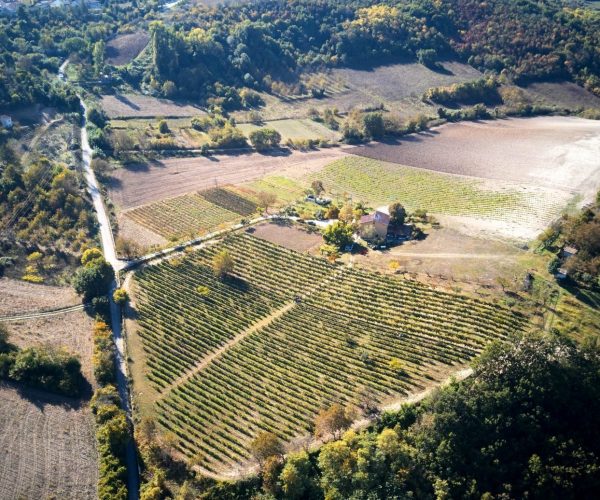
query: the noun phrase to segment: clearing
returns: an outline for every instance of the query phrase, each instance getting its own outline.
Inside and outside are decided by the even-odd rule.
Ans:
[[[131,117],[140,118],[165,117],[187,117],[204,115],[205,113],[200,107],[190,104],[177,103],[171,100],[158,98],[136,94],[118,94],[114,95],[104,95],[101,99],[101,106],[110,118],[127,118]]]
[[[199,251],[148,267],[135,274],[132,290],[138,325],[128,323],[134,361],[132,372],[138,407],[146,414],[154,413],[162,428],[174,434],[179,452],[197,462],[204,471],[227,476],[246,469],[251,463],[248,445],[260,430],[272,431],[287,443],[306,435],[318,410],[336,401],[360,405],[366,398],[382,403],[391,402],[441,381],[477,354],[490,341],[527,326],[524,318],[502,307],[463,296],[437,291],[413,281],[391,279],[378,274],[329,264],[326,260],[299,253],[243,233]],[[235,260],[235,276],[223,281],[214,278],[211,265],[214,254],[226,247]],[[403,370],[390,369],[390,361],[397,357]]]
[[[253,236],[298,252],[308,252],[317,248],[323,244],[323,239],[319,231],[315,231],[311,232],[306,229],[298,227],[298,225],[285,221],[273,222],[258,225],[248,230]]]
[[[282,138],[282,143],[289,139],[294,140],[306,140],[310,139],[317,140],[326,140],[336,142],[341,138],[341,134],[328,128],[322,124],[307,118],[303,119],[287,119],[267,121],[258,125],[247,123],[242,123],[238,124],[238,128],[247,136],[254,130],[266,127],[271,128],[279,132]]]
[[[20,280],[15,280],[7,278],[0,278],[0,317],[32,312],[42,311],[64,307],[81,303],[81,299],[77,296],[71,287],[64,287],[33,284]]]
[[[150,39],[149,34],[144,32],[135,32],[137,33],[122,34],[117,36],[108,42],[106,46],[106,62],[111,65],[118,66],[126,65],[138,56],[142,50],[146,47]]]

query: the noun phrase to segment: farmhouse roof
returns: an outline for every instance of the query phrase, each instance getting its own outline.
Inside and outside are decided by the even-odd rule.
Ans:
[[[563,247],[563,252],[566,254],[575,255],[578,251],[578,249],[572,246],[567,246]]]
[[[390,224],[390,216],[380,211],[376,211],[370,214],[365,215],[360,218],[360,224],[364,224],[374,222],[385,224]]]

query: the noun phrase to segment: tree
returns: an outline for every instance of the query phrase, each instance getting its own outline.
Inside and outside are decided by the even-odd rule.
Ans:
[[[269,207],[274,204],[277,200],[277,196],[273,193],[268,192],[264,191],[261,191],[256,194],[260,206],[268,213]]]
[[[370,138],[377,139],[383,137],[385,130],[383,116],[381,112],[372,112],[370,113],[365,113],[363,116],[363,121],[364,135]]]
[[[87,266],[85,265],[93,264],[99,260],[104,260],[103,254],[101,250],[97,248],[92,248],[84,251],[80,260],[82,265]]]
[[[407,213],[404,207],[398,201],[389,205],[388,209],[390,217],[390,224],[393,226],[399,227],[404,225],[406,219]]]
[[[100,40],[95,43],[93,47],[92,55],[95,75],[98,76],[103,72],[105,63],[106,51],[106,45],[104,41]]]
[[[114,278],[114,271],[111,265],[103,259],[98,259],[88,263],[77,270],[73,279],[73,285],[76,291],[79,295],[83,295],[85,302],[94,298],[106,295]]]
[[[293,499],[309,498],[309,493],[312,488],[312,480],[311,478],[312,468],[308,454],[305,450],[298,453],[290,454],[287,459],[280,476],[281,487],[284,493],[286,498]]]
[[[119,288],[114,291],[113,296],[113,301],[117,304],[122,305],[126,303],[129,299],[129,298],[128,294],[126,290],[122,288]]]
[[[251,443],[250,446],[250,450],[255,459],[262,465],[270,457],[282,457],[284,451],[283,446],[279,438],[273,433],[263,431],[258,433]]]
[[[339,214],[339,219],[344,222],[349,223],[353,222],[354,216],[354,210],[350,203],[347,203],[340,209]]]
[[[341,250],[353,242],[353,230],[352,226],[340,220],[327,226],[324,231],[323,236],[325,242]]]
[[[87,120],[100,129],[103,129],[106,125],[108,121],[108,116],[101,110],[95,107],[89,107],[87,113]]]
[[[315,419],[315,436],[318,438],[324,437],[331,434],[336,439],[338,439],[340,431],[347,428],[351,425],[352,421],[349,410],[345,408],[339,403],[334,403],[333,405],[326,409],[321,410]]]
[[[314,180],[311,184],[311,188],[313,192],[317,197],[321,195],[325,190],[322,181],[318,180]]]
[[[224,279],[234,271],[235,263],[229,252],[226,250],[222,250],[213,257],[213,272],[218,278],[222,280]]]
[[[281,141],[281,135],[276,130],[269,128],[260,128],[262,129],[255,130],[250,133],[249,136],[250,141],[255,148],[259,151],[275,148],[279,146]]]
[[[170,130],[168,124],[166,120],[160,120],[158,124],[158,128],[160,133],[162,134],[166,134],[170,133]]]

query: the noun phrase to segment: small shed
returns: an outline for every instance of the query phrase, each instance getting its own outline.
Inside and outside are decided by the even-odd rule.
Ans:
[[[558,269],[555,274],[555,278],[559,280],[563,280],[567,278],[568,276],[568,270],[565,268],[562,267]]]
[[[566,259],[571,257],[577,254],[578,251],[576,247],[570,246],[564,246],[562,250],[562,256]]]

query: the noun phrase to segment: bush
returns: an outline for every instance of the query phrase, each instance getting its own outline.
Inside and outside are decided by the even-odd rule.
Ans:
[[[113,296],[113,301],[117,304],[121,305],[126,303],[129,299],[129,297],[126,290],[122,288],[119,288],[114,291]]]
[[[17,382],[21,382],[32,387],[46,390],[73,397],[80,397],[84,384],[84,379],[81,373],[81,365],[78,359],[65,351],[49,347],[30,347],[15,353],[8,374],[9,379]]]
[[[426,91],[423,96],[423,100],[446,105],[483,103],[486,104],[500,104],[502,100],[498,91],[499,83],[497,79],[491,77],[489,78],[481,78],[474,81],[454,84],[447,87],[440,87],[432,88]]]
[[[101,129],[105,127],[108,122],[108,116],[102,110],[92,107],[88,109],[86,116],[88,121],[97,127]]]
[[[210,129],[209,134],[211,141],[211,146],[214,148],[243,148],[248,146],[244,134],[239,130],[227,122],[223,127]]]
[[[255,148],[259,151],[279,147],[281,140],[281,135],[276,130],[269,128],[260,128],[262,129],[255,130],[250,133],[249,136],[250,141]]]
[[[158,129],[161,134],[166,134],[170,133],[170,130],[168,124],[165,120],[160,120],[158,124]]]

